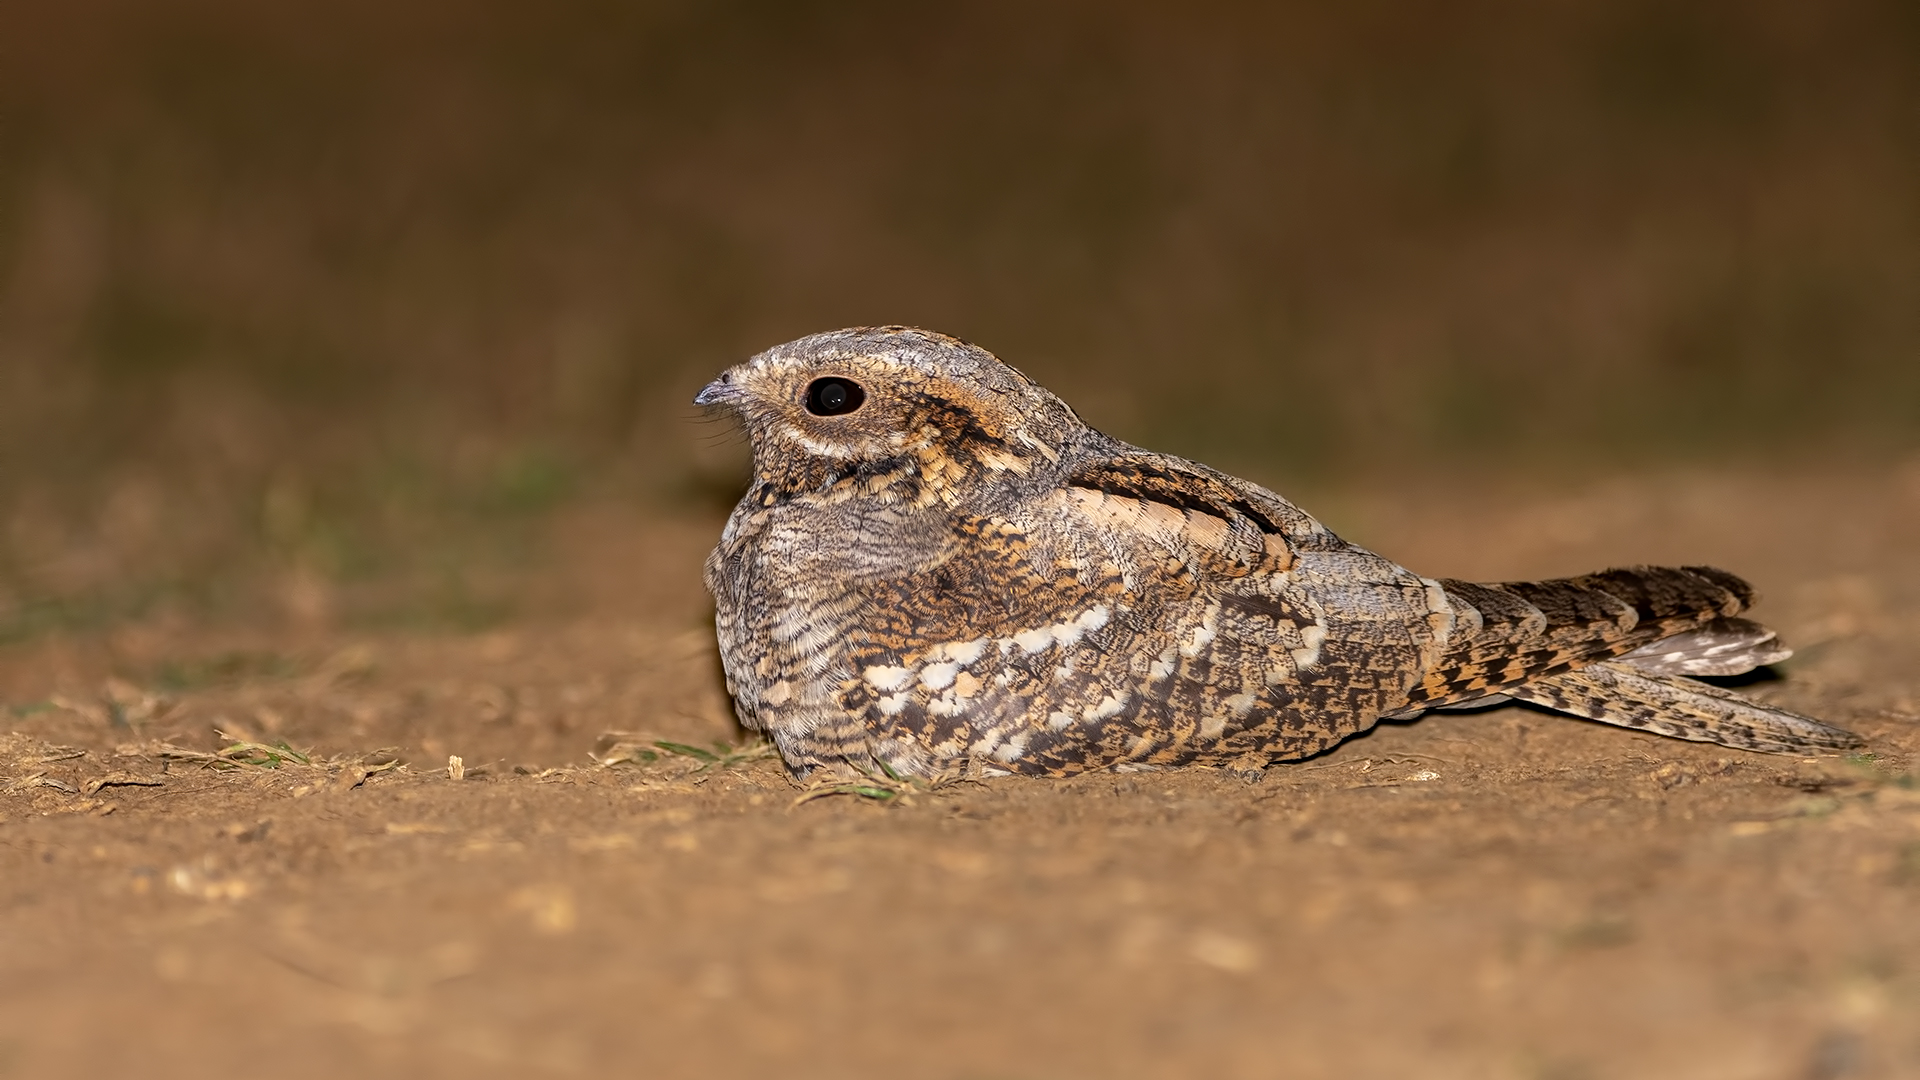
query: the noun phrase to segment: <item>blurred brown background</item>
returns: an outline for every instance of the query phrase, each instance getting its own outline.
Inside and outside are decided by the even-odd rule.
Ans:
[[[477,579],[525,556],[521,525],[560,501],[598,495],[682,507],[728,499],[744,452],[686,403],[711,372],[775,342],[848,323],[915,322],[981,342],[1051,386],[1112,433],[1292,485],[1426,469],[1469,487],[1487,473],[1900,453],[1920,440],[1920,8],[1898,1],[1491,4],[966,4],[917,9],[879,3],[242,3],[237,0],[71,0],[0,8],[0,639],[165,610],[252,610],[261,580],[296,613],[302,592],[400,581],[406,602],[318,603],[326,618],[484,623],[498,614]]]

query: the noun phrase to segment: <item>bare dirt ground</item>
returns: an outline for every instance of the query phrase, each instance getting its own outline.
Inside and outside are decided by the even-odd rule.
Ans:
[[[1802,653],[1750,692],[1861,731],[1872,753],[1828,760],[1752,756],[1508,708],[1388,726],[1313,762],[1273,768],[1255,783],[1212,771],[966,784],[885,801],[849,795],[806,801],[733,725],[719,682],[697,567],[719,524],[712,512],[582,504],[557,514],[524,617],[481,634],[432,635],[151,622],[31,641],[1,650],[0,1076],[693,1075],[984,1077],[1226,1077],[1807,1078],[1920,1076],[1920,593],[1920,461],[1794,471],[1709,472],[1475,489],[1471,503],[1416,486],[1301,499],[1346,534],[1427,573],[1498,579],[1568,573],[1628,562],[1713,562],[1751,577],[1766,596],[1759,611]]]

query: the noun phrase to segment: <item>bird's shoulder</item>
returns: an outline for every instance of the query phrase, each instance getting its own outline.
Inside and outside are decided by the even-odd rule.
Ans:
[[[1092,531],[1114,542],[1177,555],[1200,571],[1232,577],[1288,571],[1301,550],[1317,548],[1332,537],[1319,523],[1280,496],[1256,484],[1186,459],[1120,444],[1104,452],[1087,454],[1067,463],[1054,486],[1035,501],[1034,514],[1062,528]]]

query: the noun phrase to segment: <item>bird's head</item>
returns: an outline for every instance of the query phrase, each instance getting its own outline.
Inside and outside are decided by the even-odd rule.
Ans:
[[[944,336],[909,327],[852,328],[814,335],[772,348],[723,373],[700,392],[694,403],[737,412],[751,440],[757,475],[763,480],[801,488],[859,477],[899,476],[912,479],[920,492],[942,492],[997,476],[1024,476],[1058,463],[1063,442],[1085,428],[1063,402],[981,348]]]

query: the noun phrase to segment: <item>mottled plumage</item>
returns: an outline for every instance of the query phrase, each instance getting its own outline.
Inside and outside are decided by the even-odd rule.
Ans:
[[[1487,584],[1425,578],[1342,540],[1275,493],[1196,463],[1130,446],[1088,427],[1062,401],[978,347],[906,327],[819,334],[772,349],[724,373],[695,400],[737,412],[753,441],[754,478],[706,566],[728,686],[743,724],[769,733],[794,775],[892,772],[908,776],[1066,773],[1204,763],[1248,768],[1310,756],[1385,719],[1515,697],[1586,718],[1748,749],[1796,751],[1857,745],[1851,734],[1740,698],[1684,676],[1735,673],[1787,656],[1769,630],[1737,617],[1753,599],[1746,583],[1718,569],[1638,567],[1555,581]]]

